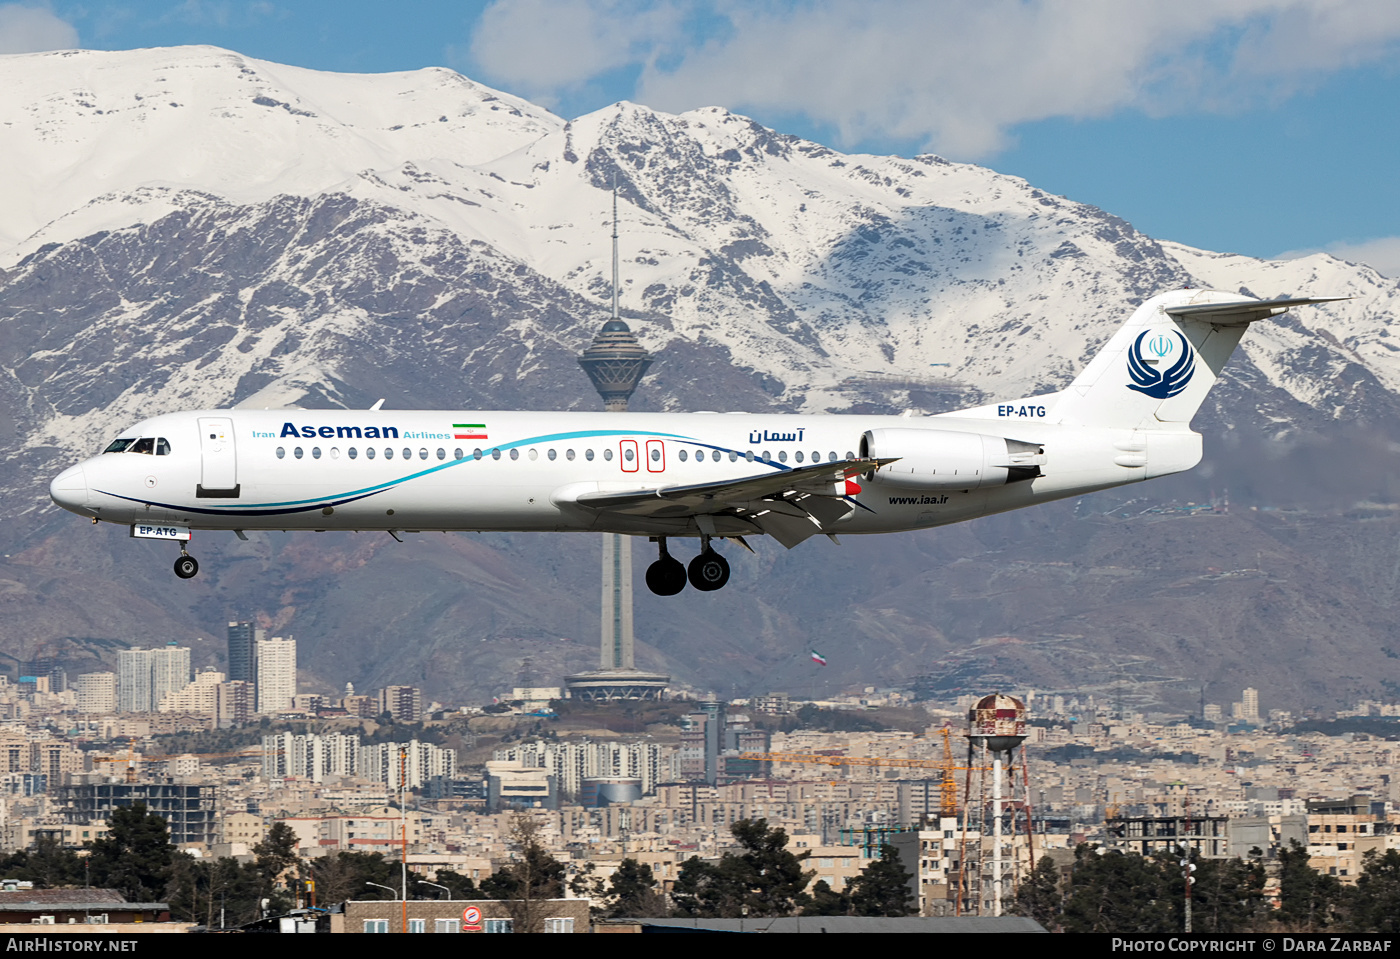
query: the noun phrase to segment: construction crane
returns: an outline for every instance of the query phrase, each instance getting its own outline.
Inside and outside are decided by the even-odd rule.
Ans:
[[[940,805],[941,817],[956,817],[958,809],[958,791],[955,774],[957,770],[953,756],[950,728],[946,724],[941,731],[943,740],[943,757],[940,764],[943,774],[941,785]]]
[[[959,808],[956,772],[986,769],[990,767],[958,765],[954,762],[950,731],[946,727],[942,730],[943,742],[943,757],[939,759],[909,759],[885,757],[855,757],[814,753],[742,753],[740,759],[759,761],[820,764],[835,767],[876,767],[939,770],[941,774],[940,791],[940,815],[947,817],[956,817]]]
[[[742,753],[739,758],[745,760],[796,763],[810,763],[835,766],[879,767],[926,769],[944,769],[942,760],[905,759],[870,757],[856,757],[811,753]]]

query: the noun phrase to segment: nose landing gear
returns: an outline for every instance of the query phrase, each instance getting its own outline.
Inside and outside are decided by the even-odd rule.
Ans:
[[[657,537],[660,557],[647,568],[645,577],[648,588],[655,594],[665,596],[675,595],[684,589],[686,582],[686,570],[682,563],[670,556],[667,550],[665,537]]]
[[[177,576],[182,579],[189,579],[198,574],[199,566],[196,560],[186,552],[183,544],[181,550],[181,554],[174,563],[174,571]]]

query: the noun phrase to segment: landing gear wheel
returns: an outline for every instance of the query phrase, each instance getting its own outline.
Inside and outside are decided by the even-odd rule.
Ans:
[[[724,557],[711,549],[707,549],[689,562],[688,577],[692,586],[701,591],[711,591],[720,589],[729,581],[730,567]]]
[[[682,563],[669,556],[664,556],[648,566],[645,576],[648,588],[657,595],[666,596],[676,595],[684,589],[687,578],[686,568]]]
[[[174,562],[174,571],[177,576],[182,579],[189,579],[194,577],[198,573],[199,567],[197,562],[193,557],[186,555],[182,555]]]

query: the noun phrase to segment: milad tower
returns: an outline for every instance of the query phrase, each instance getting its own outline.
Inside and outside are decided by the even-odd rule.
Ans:
[[[602,565],[600,670],[565,677],[570,698],[595,701],[662,699],[671,677],[637,670],[634,661],[632,565],[631,537],[607,532],[603,537]],[[612,247],[612,315],[577,360],[603,400],[606,412],[627,412],[629,399],[654,360],[619,315],[619,275],[617,195],[614,187]]]

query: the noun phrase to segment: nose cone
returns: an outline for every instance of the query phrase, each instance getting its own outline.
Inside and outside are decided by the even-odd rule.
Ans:
[[[69,468],[61,473],[50,484],[50,496],[54,503],[67,510],[85,514],[89,493],[83,468],[80,464]]]

